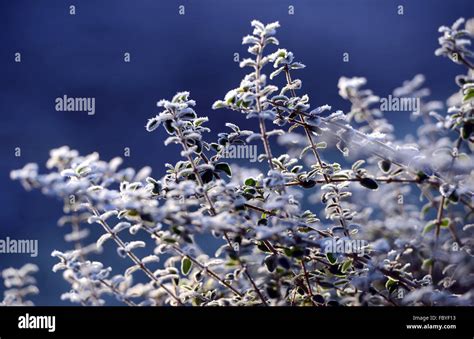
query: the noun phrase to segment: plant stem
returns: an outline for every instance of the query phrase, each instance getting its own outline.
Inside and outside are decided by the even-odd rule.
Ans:
[[[155,283],[160,287],[180,305],[182,305],[182,303],[178,297],[167,287],[158,280],[154,275],[138,257],[132,252],[126,250],[126,245],[121,239],[104,220],[100,219],[100,215],[96,208],[92,204],[89,200],[88,202],[89,208],[94,215],[99,218],[99,222],[106,232],[110,234],[112,238],[120,248],[122,248],[126,254],[146,275]]]
[[[121,293],[113,286],[106,281],[102,279],[99,279],[100,282],[105,286],[111,290],[112,290],[113,293],[119,296],[121,296]],[[124,297],[123,299],[122,297],[123,302],[129,306],[138,306],[138,305],[128,298]]]
[[[430,267],[430,274],[433,278],[433,273],[435,262],[437,247],[438,249],[439,238],[441,226],[443,216],[443,212],[445,200],[446,198],[442,194],[441,197],[437,212],[436,223],[435,237],[436,237],[433,251],[432,256],[432,263]]]
[[[178,127],[177,131],[177,135],[181,140],[181,144],[184,150],[187,154],[187,158],[190,163],[192,167],[193,172],[200,186],[203,190],[203,194],[206,200],[209,205],[210,214],[214,216],[217,214],[212,201],[206,191],[204,183],[194,162],[192,158],[189,154],[189,149],[183,137],[181,130]],[[243,263],[240,258],[236,252],[237,260],[243,270],[245,275],[248,279],[251,284],[264,305],[268,306],[267,302],[261,293],[246,267]],[[232,243],[227,233],[228,232],[224,232],[224,237],[230,248],[233,250]]]
[[[261,62],[264,45],[264,40],[263,35],[260,40],[260,48],[256,58],[255,73],[255,89],[257,112],[260,114],[262,110],[260,100],[260,84]],[[260,131],[262,136],[262,140],[269,165],[270,169],[274,169],[272,158],[272,154],[267,134],[266,133],[266,129],[265,122],[263,118],[259,116],[259,123]]]
[[[221,284],[228,288],[235,294],[240,297],[243,297],[242,293],[237,290],[223,279],[221,278],[213,271],[206,266],[202,264],[197,260],[188,254],[187,254],[180,248],[176,246],[172,246],[172,247],[180,256],[188,258],[191,261],[196,265],[201,268],[204,272],[217,281]],[[156,234],[155,232],[155,236],[157,236]]]
[[[419,179],[404,179],[400,178],[384,177],[376,177],[378,178],[373,178],[373,180],[388,183],[420,183]],[[324,180],[315,180],[316,183],[322,183],[349,182],[358,182],[362,180],[363,178],[356,177],[354,178],[346,178],[342,179],[336,178],[328,178],[328,181]],[[299,186],[304,184],[301,182],[289,182],[284,185],[287,186]]]
[[[308,293],[311,299],[312,304],[315,306],[317,305],[313,299],[313,297],[312,288],[309,280],[309,276],[305,266],[304,259],[302,259],[301,262],[301,264],[303,271],[305,279],[307,285]]]
[[[436,226],[436,231],[435,233],[437,242],[440,234],[440,230],[443,216],[443,211],[445,200],[446,199],[442,194],[438,209],[437,213]]]
[[[324,171],[325,166],[322,161],[316,146],[312,138],[312,132],[306,123],[302,114],[298,110],[298,114],[300,121],[303,125],[307,139],[310,144],[313,154],[315,157],[318,164],[321,169],[322,174],[326,183],[330,183],[330,180],[328,176]],[[337,206],[338,212],[341,216],[341,218],[339,218],[339,222],[343,228],[346,236],[350,238],[350,236],[345,219],[342,217],[342,209],[339,202],[334,197],[332,200]],[[285,66],[285,73],[288,86],[291,85],[292,81],[290,73],[288,66]],[[291,93],[293,97],[297,97],[295,92],[294,89],[291,89]]]

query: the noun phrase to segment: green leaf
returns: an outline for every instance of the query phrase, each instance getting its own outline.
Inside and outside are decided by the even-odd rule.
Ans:
[[[270,253],[271,253],[271,250],[269,249],[268,248],[263,242],[260,242],[257,246],[258,249],[263,252]]]
[[[417,180],[420,182],[422,182],[429,178],[427,174],[422,171],[419,171],[417,174]]]
[[[183,275],[188,275],[191,270],[192,266],[192,263],[190,259],[186,257],[183,257],[181,261],[181,271]]]
[[[463,102],[466,102],[473,99],[474,97],[474,88],[470,88],[464,96],[463,98]]]
[[[208,183],[212,181],[213,179],[214,174],[213,174],[212,170],[205,170],[201,175],[201,177],[204,183]]]
[[[370,189],[374,190],[378,189],[378,185],[376,181],[370,178],[366,177],[365,178],[361,178],[360,181],[359,181],[362,186],[367,188]]]
[[[335,286],[330,282],[324,281],[320,281],[319,280],[318,285],[324,288],[332,288]]]
[[[195,119],[193,123],[196,127],[197,127],[203,124],[203,123],[208,121],[208,118],[206,117],[202,117]]]
[[[226,106],[224,102],[220,100],[217,101],[213,103],[215,104],[212,105],[212,109],[216,109],[223,108]]]
[[[299,165],[298,165],[293,167],[292,167],[290,171],[293,173],[297,173],[304,167]]]
[[[432,205],[431,201],[430,203],[425,204],[422,209],[421,211],[422,215],[426,215],[428,213],[432,206]]]
[[[464,139],[469,139],[470,136],[473,132],[474,134],[474,123],[467,122],[461,127],[460,131],[461,137]]]
[[[89,166],[85,165],[79,165],[76,169],[76,173],[81,176],[87,174],[91,171],[91,168]]]
[[[422,267],[423,269],[427,270],[432,266],[434,262],[433,259],[430,258],[428,259],[423,260]]]
[[[316,185],[316,181],[312,180],[307,180],[305,181],[301,181],[300,184],[303,188],[311,188],[315,186]]]
[[[445,228],[449,227],[450,219],[448,218],[443,218],[440,224],[441,227]]]
[[[268,271],[272,272],[276,269],[278,262],[277,263],[277,258],[274,254],[267,256],[264,260],[264,262],[268,270]]]
[[[285,248],[284,251],[286,255],[290,257],[294,257],[298,258],[303,256],[304,254],[304,250],[298,247],[294,246],[290,247],[292,248]]]
[[[175,130],[173,126],[173,121],[171,120],[167,120],[164,122],[164,126],[166,130],[169,134],[174,134],[175,132]]]
[[[342,264],[341,271],[344,273],[348,271],[352,265],[352,259],[349,259],[347,260]]]
[[[245,188],[244,192],[248,194],[255,195],[257,193],[256,189],[255,189],[251,187],[247,187],[249,188]]]
[[[388,160],[384,159],[384,160],[379,161],[378,165],[381,170],[386,173],[389,172],[389,171],[391,167],[391,162]]]
[[[326,253],[326,256],[328,260],[331,264],[335,264],[337,261],[337,257],[332,253]]]
[[[448,198],[449,202],[456,203],[459,201],[459,196],[457,192],[455,191],[453,191],[449,196]],[[447,200],[446,202],[448,202]]]
[[[428,222],[424,228],[422,234],[425,234],[431,231],[435,228],[436,224],[436,221],[433,220],[433,221]]]
[[[396,288],[398,284],[398,281],[389,277],[385,285],[386,289],[390,292],[393,292]]]
[[[280,256],[278,259],[278,262],[279,266],[280,266],[287,270],[290,269],[291,265],[290,261],[285,257],[284,256]]]
[[[231,169],[229,165],[229,164],[222,162],[223,163],[218,163],[215,165],[215,169],[218,171],[220,171],[225,172],[230,178],[232,175]]]
[[[247,178],[244,183],[245,185],[250,186],[254,186],[252,187],[256,186],[256,182],[254,178]]]
[[[325,302],[325,300],[323,296],[319,294],[317,294],[312,297],[312,299],[313,301],[320,304],[324,304]]]

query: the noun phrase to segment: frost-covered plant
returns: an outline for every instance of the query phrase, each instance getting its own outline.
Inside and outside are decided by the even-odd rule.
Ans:
[[[36,285],[36,280],[32,275],[38,271],[38,267],[33,264],[25,264],[22,268],[16,269],[11,267],[3,270],[1,274],[4,282],[4,286],[7,288],[4,292],[4,297],[2,302],[0,302],[0,306],[34,306],[33,302],[27,299],[32,295],[38,294],[39,290]]]
[[[302,81],[293,76],[306,65],[295,60],[294,54],[286,49],[268,50],[279,43],[275,36],[278,22],[265,25],[258,21],[252,21],[253,33],[242,39],[251,56],[239,65],[249,70],[237,88],[231,90],[212,107],[236,111],[255,121],[256,131],[242,130],[234,123],[227,123],[228,131],[219,134],[217,142],[206,139],[208,117],[199,117],[189,92],[179,92],[171,99],[157,102],[161,112],[146,122],[146,130],[158,134],[166,133],[165,145],[179,148],[182,159],[175,164],[166,164],[166,174],[152,178],[148,166],[136,172],[133,168],[119,169],[122,159],[101,160],[97,152],[84,156],[66,146],[51,151],[47,166],[49,174],[39,174],[37,164],[30,164],[10,174],[27,189],[37,188],[64,201],[64,214],[59,225],[71,224],[72,230],[64,239],[73,245],[52,253],[59,261],[52,270],[61,272],[71,288],[61,299],[84,305],[104,305],[109,294],[128,305],[314,305],[474,305],[474,287],[472,247],[474,174],[472,149],[474,142],[474,81],[469,38],[474,37],[472,19],[461,29],[464,20],[460,19],[450,28],[442,27],[438,55],[444,55],[468,68],[468,73],[455,78],[461,90],[448,100],[448,110],[439,101],[427,101],[429,90],[421,87],[425,79],[421,74],[394,90],[393,97],[419,99],[420,105],[412,117],[423,119],[417,133],[398,140],[391,125],[377,106],[380,98],[365,88],[366,78],[340,78],[338,86],[341,97],[349,101],[352,109],[346,114],[327,105],[311,108],[309,95],[302,93]],[[225,162],[225,153],[231,146],[246,145],[260,141],[265,152],[258,157],[269,168],[246,168]],[[101,252],[112,248],[131,265],[125,271],[112,275],[113,268],[99,261]],[[214,253],[204,252],[198,242],[210,235],[223,241]],[[98,226],[104,233],[91,244],[83,245],[89,235],[90,223]],[[334,145],[341,153],[341,162],[328,162],[325,154]],[[287,154],[275,154],[275,143],[288,149]],[[277,81],[285,82],[280,89]]]

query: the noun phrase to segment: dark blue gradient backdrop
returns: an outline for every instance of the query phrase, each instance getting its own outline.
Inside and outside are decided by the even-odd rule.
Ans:
[[[297,58],[308,66],[297,75],[303,80],[304,91],[310,95],[313,106],[325,104],[347,111],[350,107],[337,96],[337,82],[340,76],[364,76],[376,94],[386,96],[403,81],[419,73],[425,74],[434,99],[444,100],[457,89],[452,78],[465,70],[433,54],[437,46],[438,26],[451,23],[461,16],[474,16],[474,0],[419,0],[415,1],[349,0],[128,0],[112,1],[0,0],[0,238],[39,239],[39,258],[30,258],[26,255],[0,255],[0,269],[10,266],[20,266],[29,261],[37,263],[42,271],[38,275],[41,294],[34,301],[44,305],[61,303],[58,296],[69,288],[59,275],[50,271],[54,261],[49,255],[53,249],[67,249],[62,239],[64,232],[55,225],[61,213],[61,202],[42,197],[39,192],[26,193],[18,182],[10,182],[9,171],[30,162],[45,163],[50,149],[67,144],[83,153],[97,151],[106,159],[123,154],[124,147],[131,148],[131,157],[124,160],[127,166],[153,166],[156,178],[164,174],[164,162],[175,162],[179,155],[175,148],[163,146],[163,134],[145,132],[144,126],[147,119],[158,112],[156,100],[171,97],[176,91],[189,90],[196,101],[199,114],[209,116],[213,135],[224,128],[225,122],[236,122],[246,128],[257,129],[238,114],[224,110],[211,111],[212,103],[238,84],[244,73],[233,60],[235,52],[246,58],[246,49],[240,45],[242,37],[250,32],[250,20],[256,19],[266,22],[279,20],[282,26],[278,34],[281,46],[294,52]],[[96,98],[96,114],[90,117],[84,112],[56,112],[54,98],[64,95]],[[407,113],[392,114],[389,119],[399,127],[398,136],[414,129]],[[114,252],[105,262],[113,264],[120,261]],[[342,63],[343,52],[350,53],[350,63]],[[22,54],[22,63],[13,62],[16,51]],[[22,157],[14,157],[14,147],[21,147]],[[69,5],[76,5],[76,16],[69,15]],[[131,63],[125,63],[123,59],[126,52],[131,53]],[[178,15],[178,5],[185,5],[185,15]],[[404,15],[397,15],[397,5],[404,5]],[[294,6],[294,15],[287,14],[289,5]]]

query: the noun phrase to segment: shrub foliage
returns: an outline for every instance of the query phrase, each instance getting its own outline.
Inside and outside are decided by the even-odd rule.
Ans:
[[[250,57],[241,61],[240,66],[248,70],[240,84],[214,103],[213,108],[238,112],[255,122],[255,131],[243,130],[233,123],[212,142],[206,137],[208,117],[199,117],[188,92],[180,92],[170,99],[157,102],[161,112],[147,121],[145,129],[159,137],[166,135],[165,144],[180,148],[182,160],[166,166],[166,173],[160,178],[152,177],[149,166],[139,170],[120,168],[123,159],[101,160],[98,153],[82,155],[66,146],[51,151],[46,174],[40,174],[38,165],[31,163],[11,173],[12,179],[19,180],[26,189],[36,189],[64,201],[64,215],[58,223],[70,227],[64,246],[52,253],[58,260],[52,271],[59,272],[72,287],[60,298],[84,305],[103,305],[110,294],[129,306],[144,305],[300,305],[317,306],[340,305],[473,305],[474,289],[472,246],[473,215],[474,69],[469,43],[474,34],[474,20],[459,19],[452,27],[441,27],[437,55],[445,56],[468,70],[455,78],[459,90],[444,103],[428,100],[429,90],[423,87],[424,77],[419,74],[392,92],[395,100],[416,100],[419,105],[411,117],[421,125],[413,136],[396,137],[395,128],[384,116],[386,112],[376,104],[381,100],[366,85],[365,78],[340,78],[338,86],[340,96],[350,102],[350,112],[334,111],[328,105],[312,108],[309,96],[302,91],[302,81],[296,77],[305,67],[288,49],[278,49],[277,22],[265,25],[258,21],[252,21],[253,33],[242,38]],[[10,269],[3,272],[9,287],[18,286],[6,294],[4,304],[22,304],[21,287],[33,283],[28,292],[36,292],[31,275],[37,268],[28,266],[19,270]],[[254,142],[261,146],[260,167],[245,167],[229,163],[225,153],[233,146],[251,147]],[[116,272],[101,260],[100,252],[111,249],[130,264],[126,272]],[[203,251],[198,242],[213,236],[220,245],[214,253]],[[90,227],[98,227],[104,231],[100,238],[89,240]],[[283,148],[287,154],[276,154]]]

